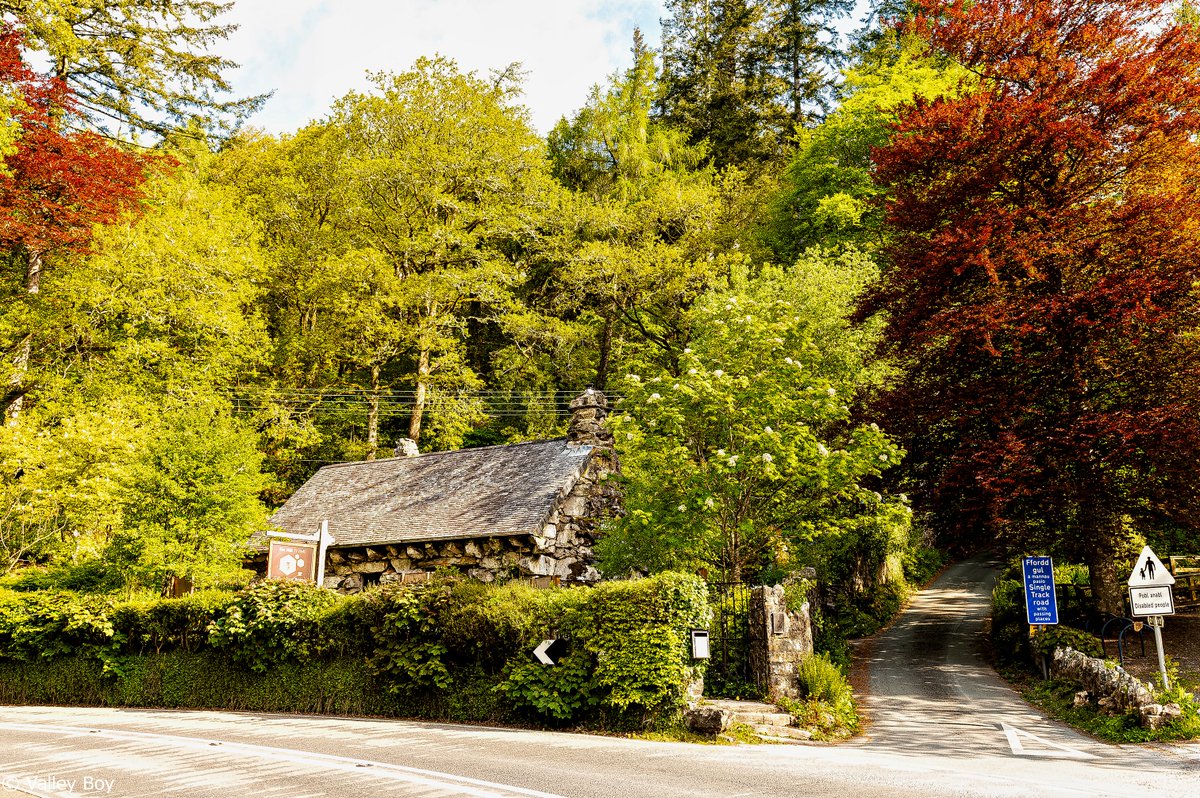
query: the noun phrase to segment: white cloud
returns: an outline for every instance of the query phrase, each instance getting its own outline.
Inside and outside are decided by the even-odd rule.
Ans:
[[[483,2],[476,0],[315,0],[240,0],[223,20],[241,27],[216,50],[242,65],[230,77],[238,95],[275,91],[274,95],[249,123],[275,133],[290,132],[325,114],[334,100],[352,90],[367,90],[367,71],[404,71],[420,56],[444,55],[457,61],[461,67],[484,75],[518,60],[527,72],[524,100],[539,131],[546,133],[560,117],[582,106],[592,85],[603,82],[608,74],[629,64],[633,27],[641,26],[649,43],[657,44],[661,3],[656,0],[530,0]]]

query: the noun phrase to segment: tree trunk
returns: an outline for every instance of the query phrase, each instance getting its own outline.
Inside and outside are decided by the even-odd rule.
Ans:
[[[803,103],[799,54],[799,45],[798,41],[793,41],[791,49],[792,105],[792,120],[797,126],[801,124],[803,119]]]
[[[1126,616],[1123,593],[1116,560],[1116,552],[1110,549],[1106,551],[1094,549],[1089,553],[1089,563],[1090,582],[1096,607],[1099,611],[1116,616]]]
[[[366,460],[371,461],[376,459],[378,448],[378,428],[380,391],[379,386],[380,368],[377,364],[371,366],[371,392],[368,398],[367,431],[367,438],[368,450]]]
[[[593,386],[596,390],[605,391],[610,363],[613,326],[613,319],[606,318],[600,334],[599,347],[599,357]]]
[[[415,442],[419,442],[423,415],[425,409],[428,381],[430,370],[430,351],[426,348],[422,348],[419,355],[418,366],[418,372],[414,402],[408,433],[408,437]]]
[[[19,346],[17,354],[13,361],[14,371],[9,381],[9,394],[16,394],[5,410],[5,424],[9,426],[17,426],[24,401],[23,387],[28,368],[32,350],[32,333],[24,338]],[[33,296],[40,292],[40,283],[43,270],[43,260],[40,252],[29,250],[27,256],[26,293]]]
[[[1084,534],[1088,535],[1087,549],[1087,563],[1089,567],[1089,579],[1092,590],[1094,603],[1098,611],[1116,616],[1126,616],[1123,593],[1118,567],[1118,560],[1121,555],[1126,534],[1119,516],[1110,511],[1094,506],[1084,514],[1085,521]]]
[[[32,251],[28,251],[26,289],[28,294],[38,294],[40,290],[40,284],[43,268],[43,260],[40,252]]]

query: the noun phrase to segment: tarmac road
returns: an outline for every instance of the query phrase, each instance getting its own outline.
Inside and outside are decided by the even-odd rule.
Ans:
[[[999,563],[983,556],[952,565],[926,590],[919,594],[893,625],[869,645],[869,694],[861,701],[867,718],[867,733],[856,742],[866,749],[939,762],[941,767],[961,771],[966,786],[982,788],[996,779],[1019,778],[1046,790],[1079,790],[1082,794],[1132,796],[1153,794],[1200,795],[1200,745],[1115,746],[1100,742],[1052,720],[1023,701],[982,658],[980,645]],[[1183,785],[1180,793],[1170,784]]]
[[[292,798],[359,795],[611,798],[797,796],[896,796],[1108,796],[1189,798],[1200,794],[1200,746],[1108,746],[1067,730],[1028,707],[977,657],[975,643],[987,610],[993,571],[985,560],[954,565],[874,644],[867,709],[872,719],[864,737],[845,745],[723,746],[652,742],[582,735],[382,720],[230,713],[43,707],[0,707],[0,796],[285,796]]]

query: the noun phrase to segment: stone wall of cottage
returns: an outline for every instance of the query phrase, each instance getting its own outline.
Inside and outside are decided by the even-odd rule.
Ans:
[[[452,568],[488,582],[503,574],[518,575],[521,570],[521,563],[532,544],[530,536],[505,536],[343,548],[332,548],[328,551],[324,583],[325,587],[347,593],[357,593],[367,585],[411,581],[416,581],[441,568]]]

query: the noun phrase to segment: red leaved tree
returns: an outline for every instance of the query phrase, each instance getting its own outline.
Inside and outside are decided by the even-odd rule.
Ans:
[[[965,65],[976,77],[954,96],[917,102],[902,113],[890,144],[874,152],[878,180],[893,192],[887,215],[894,234],[884,281],[865,309],[889,311],[888,346],[907,366],[907,377],[883,399],[893,428],[903,435],[924,508],[942,534],[965,542],[1004,540],[1015,551],[1047,550],[1088,561],[1101,610],[1120,612],[1117,567],[1137,532],[1170,528],[1196,542],[1200,448],[1200,302],[1200,152],[1192,136],[1200,127],[1200,30],[1171,17],[1168,0],[918,0],[919,16],[909,25],[936,52]]]
[[[16,125],[14,149],[5,155],[0,180],[0,249],[24,265],[24,285],[15,291],[5,285],[2,292],[18,302],[23,292],[26,304],[40,291],[44,267],[49,257],[82,251],[91,239],[94,225],[112,221],[137,202],[144,179],[144,159],[116,147],[92,132],[71,132],[66,129],[74,110],[71,96],[61,81],[38,76],[21,60],[20,34],[9,26],[0,31],[0,81],[13,101],[8,118]],[[15,423],[24,399],[34,332],[28,329],[14,341],[6,342],[13,367],[3,401],[7,423]]]

